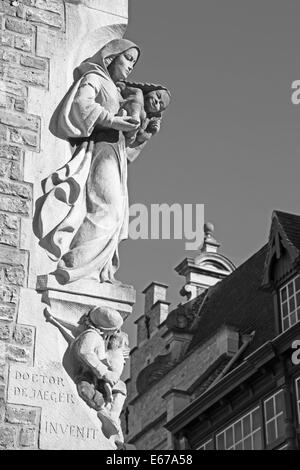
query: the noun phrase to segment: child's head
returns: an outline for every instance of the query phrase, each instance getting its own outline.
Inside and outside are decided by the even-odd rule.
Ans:
[[[117,331],[122,327],[123,321],[122,317],[118,311],[112,308],[104,306],[99,306],[91,309],[88,315],[88,323],[90,324],[105,334],[111,334]]]
[[[164,88],[159,88],[149,92],[144,95],[144,107],[147,114],[155,115],[160,114],[165,110],[166,110],[170,103],[170,93]]]
[[[170,103],[171,95],[168,89],[162,85],[158,84],[135,82],[124,81],[123,83],[128,86],[141,89],[143,93],[144,99],[144,108],[148,118],[156,117],[161,118],[164,110],[168,107]]]
[[[128,348],[129,344],[128,336],[125,332],[121,331],[120,331],[113,333],[109,338],[107,348],[110,350],[114,350],[122,348]]]

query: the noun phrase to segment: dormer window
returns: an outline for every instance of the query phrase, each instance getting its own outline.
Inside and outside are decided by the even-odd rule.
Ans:
[[[279,299],[280,303],[281,321],[282,331],[285,331],[291,327],[300,320],[300,275],[298,275],[290,280],[281,288],[279,292],[280,294]]]

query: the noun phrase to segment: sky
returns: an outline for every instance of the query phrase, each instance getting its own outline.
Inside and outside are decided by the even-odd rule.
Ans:
[[[126,36],[141,46],[142,54],[130,78],[135,80],[165,84],[171,91],[172,99],[159,134],[154,137],[136,161],[130,165],[128,182],[130,203],[157,204],[205,204],[205,221],[215,224],[215,237],[221,244],[220,252],[229,258],[238,266],[262,246],[267,241],[273,209],[300,214],[299,195],[299,143],[300,107],[291,103],[291,82],[300,79],[299,60],[299,29],[300,3],[295,1],[269,0],[187,0],[183,1],[165,0],[129,0],[129,23]],[[134,344],[133,320],[143,313],[143,290],[152,280],[170,285],[168,297],[174,307],[184,299],[178,294],[185,280],[174,271],[174,267],[187,256],[196,256],[197,251],[185,252],[185,240],[129,240],[120,245],[120,268],[116,277],[126,284],[133,284],[137,292],[135,311],[127,324]]]

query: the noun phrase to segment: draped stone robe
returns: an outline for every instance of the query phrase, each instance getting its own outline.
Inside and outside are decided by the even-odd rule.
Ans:
[[[66,283],[83,278],[96,278],[101,282],[114,280],[114,273],[119,268],[118,243],[128,236],[128,223],[127,162],[124,134],[109,128],[113,118],[120,108],[121,95],[109,75],[95,65],[95,70],[88,70],[72,87],[55,113],[52,122],[57,136],[68,140],[76,147],[72,159],[63,167],[46,179],[43,186],[44,195],[37,203],[34,225],[35,233],[40,240],[40,245],[46,249],[52,260],[60,260],[55,274],[59,282]]]

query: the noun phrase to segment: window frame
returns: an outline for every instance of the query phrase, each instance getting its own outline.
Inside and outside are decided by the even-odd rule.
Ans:
[[[285,420],[286,415],[284,399],[284,389],[280,388],[271,395],[263,400],[263,413],[265,433],[265,444],[267,448],[271,446],[272,448],[277,442],[281,442],[282,438],[286,439],[284,435],[282,436],[278,434],[278,427],[277,418],[282,415],[283,416],[283,420]],[[270,401],[271,399],[273,402],[273,408],[276,413],[276,404],[275,397],[282,392],[282,399],[283,407],[282,411],[278,414],[275,414],[271,419],[267,419],[266,412],[266,403]],[[268,437],[268,430],[267,425],[274,420],[275,422],[276,438],[272,441],[269,442]]]
[[[296,324],[300,322],[300,298],[298,304],[297,301],[297,296],[298,292],[300,297],[300,285],[297,291],[296,284],[296,279],[300,278],[300,274],[297,273],[285,280],[285,282],[280,285],[278,289],[278,293],[277,298],[278,298],[279,314],[279,319],[280,329],[282,333],[293,327]],[[293,284],[293,293],[289,295],[289,285]],[[290,308],[290,303],[292,299],[294,303],[294,308],[292,311]],[[285,316],[283,313],[284,304],[287,308],[287,313]],[[295,313],[295,321],[292,325],[291,318]],[[283,295],[284,290],[286,293],[286,298],[283,298],[284,294]],[[286,319],[288,322],[288,327],[285,326]]]
[[[224,427],[218,432],[215,433],[215,450],[237,450],[239,449],[232,448],[241,443],[244,447],[244,442],[247,438],[251,437],[251,443],[253,446],[253,437],[260,429],[261,435],[261,450],[264,446],[264,422],[262,418],[261,409],[261,404],[259,401],[258,404],[242,414],[228,425]],[[241,429],[244,427],[243,420],[250,415],[250,425],[251,431],[244,438],[244,436],[236,442],[234,444],[234,436],[235,430],[234,432],[235,425],[239,422],[241,422]],[[218,436],[224,433],[225,441],[226,445],[226,432],[232,427],[233,440],[233,444],[229,448],[219,449],[218,446]],[[253,431],[252,426],[253,428],[253,421],[252,414],[258,410],[260,422],[260,427]],[[255,450],[253,447],[251,450]],[[244,450],[243,448],[239,450]]]
[[[226,422],[230,424],[225,424],[214,431],[209,439],[207,435],[203,435],[199,445],[197,445],[196,450],[206,450],[204,449],[199,449],[212,440],[213,449],[217,451],[222,449],[218,449],[217,440],[217,436],[226,432],[227,429],[234,426],[238,421],[244,420],[242,419],[257,409],[259,410],[259,414],[261,434],[261,450],[278,450],[286,445],[286,436],[284,431],[283,435],[279,436],[271,442],[268,442],[267,425],[271,420],[266,421],[265,404],[268,400],[274,399],[276,395],[283,392],[282,411],[284,421],[286,416],[286,407],[284,395],[284,387],[280,387],[267,394],[260,398],[250,407],[249,406]],[[300,384],[300,376],[295,378],[295,385],[298,378]],[[300,401],[300,386],[299,388],[299,403]],[[300,414],[299,416],[299,430],[300,428]],[[281,411],[280,413],[275,416],[281,416]],[[223,449],[226,450],[236,450],[234,449]],[[255,431],[259,429],[258,427]],[[274,419],[273,415],[272,419]]]
[[[215,440],[213,435],[212,437],[206,440],[195,449],[197,450],[216,450],[215,444]],[[212,449],[207,449],[204,447],[211,443],[212,445]]]
[[[284,445],[279,445],[281,446],[274,450],[288,450],[287,447],[288,449],[288,444],[286,443],[282,444]]]

